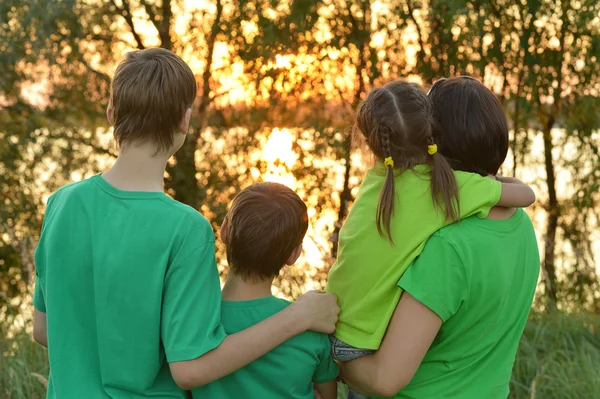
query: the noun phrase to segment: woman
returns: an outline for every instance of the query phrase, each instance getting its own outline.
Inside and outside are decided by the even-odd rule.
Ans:
[[[372,355],[342,364],[342,377],[350,386],[366,395],[401,398],[507,398],[509,391],[509,383],[516,352],[531,306],[539,273],[539,253],[532,223],[522,209],[494,208],[486,219],[468,218],[440,230],[429,239],[422,253],[409,268],[397,284],[404,292],[391,320],[385,337],[378,351]],[[449,159],[454,169],[495,177],[508,153],[508,129],[502,107],[492,92],[472,78],[460,77],[436,82],[429,93],[436,112],[436,126],[434,137],[441,153]]]

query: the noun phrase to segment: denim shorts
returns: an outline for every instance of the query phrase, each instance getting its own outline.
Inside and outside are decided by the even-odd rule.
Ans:
[[[334,359],[343,362],[354,360],[367,355],[373,354],[376,351],[367,349],[356,348],[340,340],[333,336],[329,336],[332,350],[332,355]],[[348,399],[369,399],[369,397],[362,394],[350,388],[349,389]]]

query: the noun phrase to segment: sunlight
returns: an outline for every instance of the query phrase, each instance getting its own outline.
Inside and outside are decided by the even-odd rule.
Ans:
[[[270,134],[266,144],[263,149],[262,159],[268,164],[267,169],[264,175],[264,180],[283,184],[293,189],[296,189],[296,180],[291,172],[291,170],[299,157],[292,149],[294,137],[288,128],[281,129],[275,128]]]

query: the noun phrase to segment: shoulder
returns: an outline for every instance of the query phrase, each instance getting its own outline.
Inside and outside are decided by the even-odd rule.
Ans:
[[[181,219],[183,224],[188,225],[194,228],[200,228],[206,231],[212,231],[212,227],[210,223],[207,218],[194,208],[169,197],[165,196],[162,200],[168,205],[172,212],[178,215]]]
[[[53,193],[48,199],[48,204],[57,200],[63,200],[83,193],[91,188],[93,184],[92,181],[93,177],[77,182],[70,183],[63,186]]]
[[[283,309],[287,307],[293,303],[292,301],[289,301],[282,298],[274,297],[275,301],[274,302],[278,305],[276,306],[281,308],[279,309]]]
[[[454,174],[457,181],[459,187],[461,188],[468,185],[485,185],[489,187],[501,187],[502,183],[488,176],[482,176],[478,174],[469,172],[461,171],[454,171]]]

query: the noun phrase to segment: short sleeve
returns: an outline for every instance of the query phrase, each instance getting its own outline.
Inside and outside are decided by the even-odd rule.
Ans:
[[[35,309],[43,313],[46,313],[46,308],[45,299],[42,287],[43,282],[36,272],[36,279],[34,292],[33,299],[33,304]]]
[[[324,350],[323,354],[313,376],[313,383],[320,384],[328,382],[336,379],[339,375],[339,368],[332,358],[331,353],[331,346],[329,338],[325,334],[320,334],[321,336],[322,345]]]
[[[500,182],[488,177],[483,177],[477,174],[462,172],[455,172],[459,189],[460,211],[460,217],[465,218],[476,215],[483,219],[488,216],[490,209],[499,203],[502,192],[502,185]]]
[[[184,258],[175,260],[166,273],[164,284],[161,329],[161,336],[168,362],[174,362],[191,360],[201,356],[220,345],[226,335],[221,323],[221,299],[220,282],[216,265],[214,241],[210,241],[190,253]]]
[[[448,241],[436,234],[429,239],[420,255],[407,270],[397,285],[434,312],[445,322],[456,313],[465,299],[469,289],[463,264],[455,249]]]
[[[34,253],[34,261],[36,278],[33,299],[33,304],[35,309],[46,314],[46,310],[44,280],[42,276],[44,268],[44,239],[46,227],[52,211],[51,205],[55,195],[54,193],[48,200],[47,202],[45,214],[43,219],[40,239]]]

